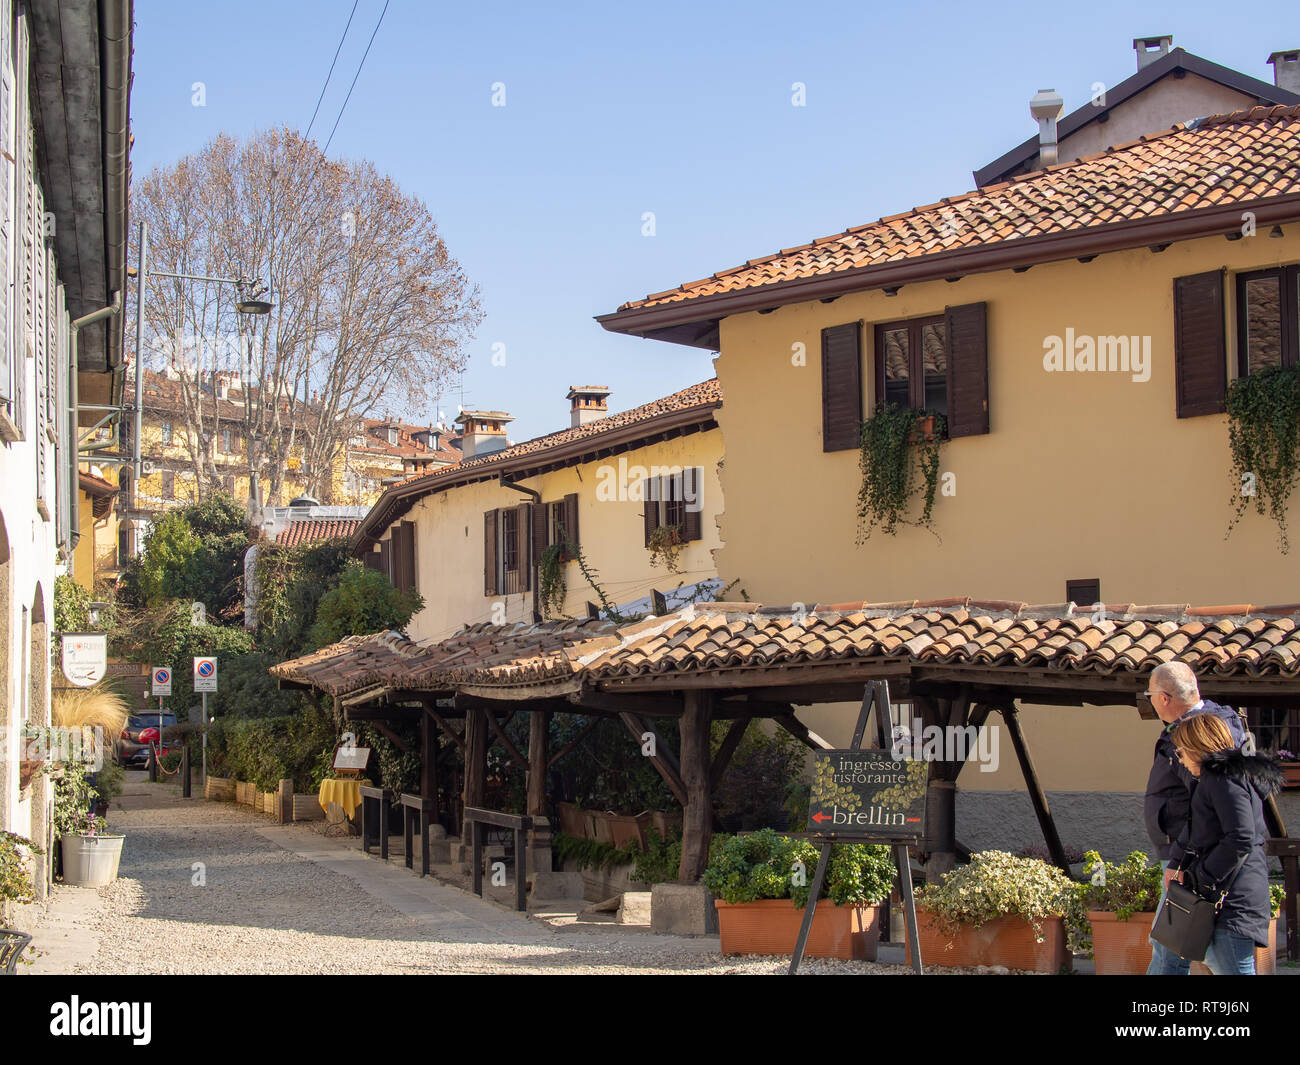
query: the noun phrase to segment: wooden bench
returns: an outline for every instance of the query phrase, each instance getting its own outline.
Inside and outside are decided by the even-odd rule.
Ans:
[[[405,853],[405,864],[408,869],[414,870],[413,837],[417,822],[420,839],[420,876],[428,876],[430,871],[430,829],[436,805],[435,799],[404,793],[397,798],[403,809],[403,826]]]
[[[473,855],[473,892],[483,897],[483,851],[485,830],[488,825],[513,830],[516,880],[516,910],[523,912],[527,910],[526,894],[527,859],[526,840],[533,823],[531,817],[507,814],[502,812],[467,806],[464,810],[464,821],[472,829]]]

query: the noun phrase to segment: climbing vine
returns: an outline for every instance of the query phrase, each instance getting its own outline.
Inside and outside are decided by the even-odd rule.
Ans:
[[[938,483],[940,446],[946,423],[942,415],[935,414],[933,430],[922,436],[917,422],[930,416],[924,411],[886,403],[862,423],[860,451],[862,482],[858,498],[859,544],[864,543],[878,526],[887,535],[895,535],[899,524],[916,525],[932,531],[932,511]],[[909,520],[906,516],[912,497],[919,494],[922,499],[922,512],[917,520]],[[921,484],[915,483],[918,470]]]
[[[1253,500],[1256,513],[1267,514],[1277,525],[1281,553],[1289,553],[1289,543],[1286,517],[1289,500],[1298,476],[1297,456],[1300,451],[1300,368],[1270,367],[1236,379],[1228,389],[1226,406],[1229,422],[1229,443],[1234,481],[1233,499],[1234,509],[1226,535],[1230,535]]]
[[[544,617],[549,618],[560,616],[567,593],[567,588],[564,573],[564,549],[566,542],[552,544],[545,548],[540,556],[538,568],[538,605]]]

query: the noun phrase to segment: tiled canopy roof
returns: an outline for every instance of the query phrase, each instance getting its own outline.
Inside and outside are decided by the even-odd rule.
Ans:
[[[291,547],[338,538],[348,539],[360,525],[360,518],[355,519],[317,519],[292,521],[277,535],[276,542],[280,546]]]
[[[395,634],[352,638],[316,654],[271,668],[276,676],[338,694],[371,685],[444,692],[462,687],[524,689],[544,682],[567,681],[593,686],[615,678],[659,675],[670,689],[674,674],[739,671],[873,659],[882,664],[1003,667],[1065,674],[1138,675],[1169,661],[1184,661],[1203,676],[1276,677],[1300,679],[1300,603],[1274,607],[1111,604],[1094,622],[1094,611],[1067,604],[1032,606],[1022,603],[951,599],[939,601],[819,605],[804,613],[746,603],[705,603],[620,628],[606,620],[474,627],[451,639],[425,648]]]
[[[1176,216],[1202,208],[1252,203],[1261,199],[1300,193],[1300,105],[1276,105],[1209,117],[1091,155],[859,226],[791,248],[622,305],[619,312],[676,303],[863,268],[1055,234],[1082,233],[1118,222]]]

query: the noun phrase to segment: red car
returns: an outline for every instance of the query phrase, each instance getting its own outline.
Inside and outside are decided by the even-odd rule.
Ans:
[[[117,743],[116,750],[116,761],[123,767],[148,767],[149,745],[159,747],[160,729],[175,725],[177,720],[173,714],[142,712],[131,716]],[[168,747],[159,749],[159,757],[168,753]]]

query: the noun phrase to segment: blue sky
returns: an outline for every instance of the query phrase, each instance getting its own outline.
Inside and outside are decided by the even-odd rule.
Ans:
[[[453,255],[480,288],[486,318],[469,350],[464,405],[512,411],[514,440],[568,426],[565,391],[569,384],[609,384],[613,409],[626,409],[713,375],[708,351],[607,334],[592,319],[620,304],[777,250],[971,189],[971,172],[1035,133],[1027,102],[1038,88],[1057,88],[1070,111],[1089,100],[1094,82],[1114,85],[1136,71],[1133,37],[1168,33],[1188,51],[1270,82],[1269,52],[1300,46],[1300,9],[1291,3],[1257,5],[1239,21],[1208,0],[1133,5],[1114,1],[1066,4],[872,3],[437,4],[420,0],[392,0],[333,141],[330,155],[369,159],[428,204]],[[353,0],[227,0],[219,4],[137,0],[132,121],[136,174],[175,162],[223,131],[240,137],[279,123],[306,130]],[[325,142],[384,1],[360,0],[312,136]],[[806,84],[806,107],[790,104],[794,82]],[[506,107],[492,107],[492,85],[505,84]],[[205,84],[205,107],[191,105],[194,82]],[[643,213],[655,213],[655,236],[642,236]],[[505,344],[505,366],[492,365],[493,344]],[[453,418],[459,396],[443,396],[442,409]]]

